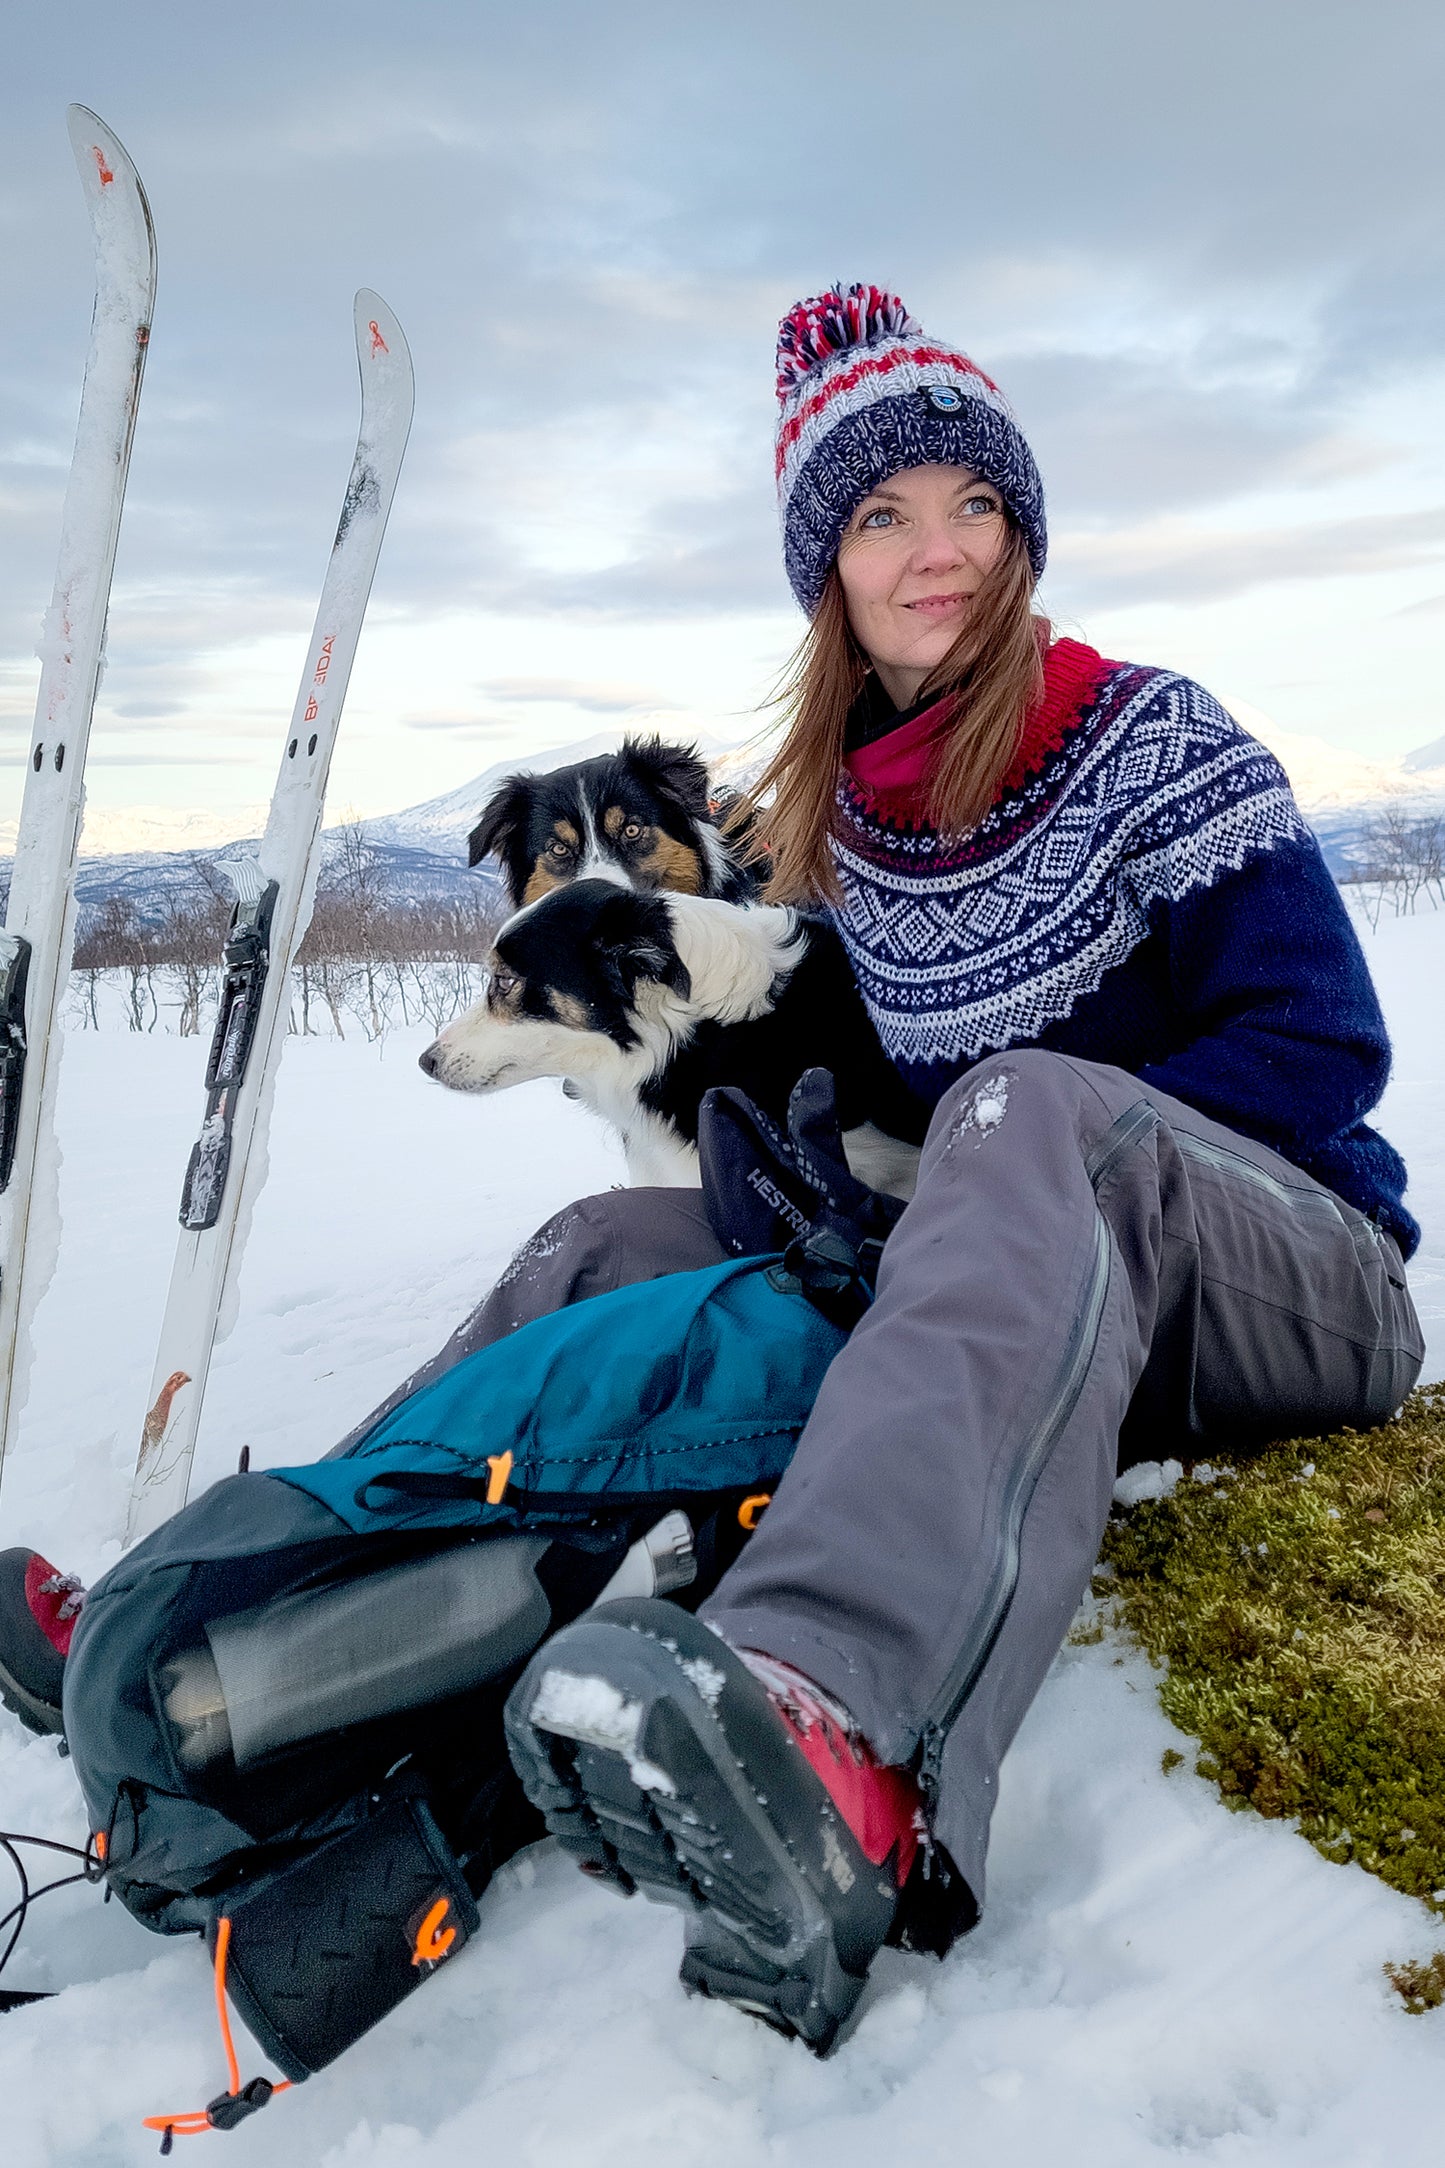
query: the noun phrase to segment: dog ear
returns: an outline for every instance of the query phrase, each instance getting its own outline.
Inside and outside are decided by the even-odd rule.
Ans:
[[[505,859],[510,848],[517,840],[527,816],[532,778],[519,773],[503,779],[486,804],[468,839],[468,866],[474,868],[485,856],[496,855]]]
[[[660,897],[635,891],[618,891],[610,901],[599,928],[600,945],[606,964],[629,1001],[641,980],[664,985],[684,999],[691,993],[691,977],[677,949],[669,910]]]
[[[709,820],[709,786],[706,766],[694,747],[664,743],[658,735],[648,738],[624,738],[620,757],[646,776],[664,797],[669,798],[692,818]]]

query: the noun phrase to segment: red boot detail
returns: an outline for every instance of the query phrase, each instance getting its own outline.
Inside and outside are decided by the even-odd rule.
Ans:
[[[740,1657],[760,1682],[870,1864],[881,1865],[892,1855],[894,1877],[900,1890],[906,1882],[925,1830],[922,1795],[911,1773],[906,1768],[881,1763],[842,1708],[803,1675],[764,1652],[739,1650]]]
[[[26,1604],[37,1626],[62,1660],[68,1656],[75,1625],[84,1602],[85,1590],[77,1576],[62,1573],[39,1554],[31,1554],[25,1571],[24,1591]]]

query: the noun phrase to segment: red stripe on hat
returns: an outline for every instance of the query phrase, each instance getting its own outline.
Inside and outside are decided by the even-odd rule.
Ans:
[[[897,347],[886,353],[868,356],[830,379],[817,393],[813,394],[779,429],[775,466],[780,476],[788,452],[807,423],[835,398],[850,390],[870,375],[884,375],[907,363],[920,364],[944,363],[964,374],[973,375],[999,397],[997,385],[968,357],[955,350],[932,346],[909,345]]]

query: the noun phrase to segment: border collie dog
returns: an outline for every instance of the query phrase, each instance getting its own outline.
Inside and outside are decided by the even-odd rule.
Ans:
[[[484,1093],[543,1077],[566,1079],[579,1099],[620,1131],[631,1183],[696,1187],[700,1178],[696,1141],[701,1100],[711,1086],[737,1085],[780,1122],[797,1078],[815,1064],[833,1072],[839,1120],[852,1170],[873,1187],[908,1197],[928,1116],[887,1059],[857,991],[842,945],[831,925],[788,908],[635,890],[588,877],[551,891],[510,918],[496,936],[485,999],[447,1027],[419,1058],[422,1070],[453,1090]]]
[[[718,828],[710,802],[707,769],[694,748],[665,744],[657,737],[625,739],[618,751],[539,774],[519,774],[502,780],[469,836],[469,866],[489,856],[498,857],[513,907],[518,908],[579,877],[600,877],[644,891],[665,890],[738,902],[750,900],[759,887],[757,877],[744,867]]]

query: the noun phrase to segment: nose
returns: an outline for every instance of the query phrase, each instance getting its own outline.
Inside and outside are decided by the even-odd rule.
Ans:
[[[953,524],[945,516],[920,524],[915,536],[912,557],[912,569],[918,572],[931,573],[956,569],[966,561],[958,534]]]
[[[434,1041],[418,1058],[418,1066],[429,1076],[435,1076],[439,1065],[438,1043]]]

